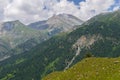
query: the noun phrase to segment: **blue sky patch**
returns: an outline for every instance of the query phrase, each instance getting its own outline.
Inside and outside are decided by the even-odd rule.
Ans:
[[[67,1],[72,1],[77,5],[79,5],[79,2],[84,1],[86,0],[69,0]]]

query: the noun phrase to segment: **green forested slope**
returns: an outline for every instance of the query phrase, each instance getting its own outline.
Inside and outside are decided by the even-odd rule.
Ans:
[[[38,43],[42,42],[44,39],[48,39],[48,37],[47,33],[46,33],[42,31],[36,30],[28,27],[19,21],[17,19],[16,21],[12,21],[1,23],[0,24],[0,61],[4,60],[6,57],[10,57],[10,56],[14,55],[13,54],[17,54],[26,51],[24,50],[19,50],[19,52],[13,53],[12,53],[12,55],[11,55],[10,51],[10,50],[15,48],[15,47],[24,43],[29,40],[34,39],[37,39],[35,40],[37,44]],[[31,49],[25,46],[24,48],[27,50]],[[16,49],[16,51],[18,51],[17,49],[22,49],[17,47]],[[34,42],[32,41],[31,41],[31,44]],[[30,46],[32,47],[35,45],[32,45]]]
[[[70,66],[71,66],[76,63],[83,59],[83,58],[89,54],[90,54],[96,57],[116,57],[120,56],[120,23],[116,21],[115,22],[114,19],[119,20],[120,20],[119,18],[113,16],[117,14],[114,11],[113,15],[105,14],[110,17],[109,18],[114,17],[113,20],[107,21],[108,20],[102,21],[96,20],[88,24],[86,24],[82,25],[82,27],[75,30],[69,34],[64,33],[54,37],[49,40],[38,45],[27,52],[27,51],[23,54],[17,55],[7,60],[0,63],[0,78],[1,80],[7,77],[9,78],[11,78],[7,80],[29,80],[33,79],[38,80],[42,78],[46,75],[54,71],[57,71],[64,70],[71,60],[72,60],[74,56],[75,58]],[[78,45],[79,46],[76,46],[81,48],[80,54],[76,56],[77,48],[73,48],[73,46],[77,41]],[[80,44],[79,39],[85,43],[82,45]],[[119,16],[119,14],[117,15],[118,16]],[[95,37],[97,36],[98,38]],[[86,46],[83,45],[85,44]],[[11,76],[12,74],[12,78]]]

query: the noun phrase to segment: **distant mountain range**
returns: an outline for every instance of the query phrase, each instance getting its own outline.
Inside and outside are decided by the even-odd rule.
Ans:
[[[120,12],[118,9],[118,11],[107,13],[101,14],[96,16],[92,18],[86,22],[79,26],[75,26],[78,28],[68,33],[61,33],[40,44],[37,45],[33,48],[23,54],[15,55],[10,58],[5,60],[0,63],[0,79],[3,80],[7,78],[7,79],[16,80],[32,80],[30,79],[36,80],[40,80],[48,74],[55,71],[59,71],[68,69],[70,67],[80,61],[86,57],[92,57],[90,56],[99,57],[107,57],[111,58],[112,57],[116,57],[120,56],[120,17]]]
[[[2,60],[8,57],[10,57],[9,53],[7,56],[7,52],[8,52],[12,49],[21,44],[32,38],[37,38],[41,36],[41,37],[41,40],[42,38],[43,40],[46,36],[44,36],[44,38],[42,37],[42,35],[45,35],[43,32],[41,32],[38,30],[33,29],[28,27],[19,21],[17,20],[18,21],[13,21],[5,22],[0,24],[0,34],[1,44],[2,44],[4,45],[0,45],[0,60]]]
[[[68,14],[58,14],[60,15],[55,15],[48,19],[49,20],[41,21],[29,24],[28,26],[32,28],[42,30],[46,30],[48,32],[49,36],[54,36],[52,35],[62,32],[70,31],[69,32],[75,29],[76,29],[76,25],[80,25],[84,22],[83,21],[72,15]]]
[[[0,61],[1,61],[13,55],[17,54],[22,53],[29,50],[33,47],[39,43],[40,43],[52,37],[53,36],[58,34],[59,33],[64,32],[71,31],[77,28],[75,25],[79,25],[83,23],[84,22],[75,17],[71,15],[65,14],[59,14],[61,15],[56,15],[52,17],[45,21],[41,21],[33,23],[27,26],[28,25],[25,25],[18,20],[14,21],[5,22],[0,24],[0,45],[1,43],[0,48]]]

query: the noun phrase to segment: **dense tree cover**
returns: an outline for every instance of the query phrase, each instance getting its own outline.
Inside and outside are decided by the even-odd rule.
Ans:
[[[73,63],[72,65],[84,58],[87,53],[90,53],[96,57],[116,57],[120,56],[120,23],[113,20],[107,21],[97,21],[97,20],[88,24],[83,24],[82,27],[79,28],[75,30],[69,34],[61,34],[50,39],[49,40],[42,43],[33,48],[29,51],[27,51],[23,54],[16,55],[2,62],[0,62],[0,79],[3,79],[10,74],[13,76],[8,79],[11,80],[38,80],[45,76],[46,75],[54,71],[57,71],[62,70],[66,67],[68,63],[75,55],[76,49],[73,49],[72,47],[75,42],[83,35],[101,35],[102,37],[103,38],[97,41],[92,45],[91,44],[90,48],[83,48],[81,52],[77,57]],[[108,17],[111,18],[111,16]],[[112,18],[115,19],[117,18]]]

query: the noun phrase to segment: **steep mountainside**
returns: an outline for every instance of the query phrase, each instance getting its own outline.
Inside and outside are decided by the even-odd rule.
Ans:
[[[14,21],[5,22],[0,24],[0,37],[1,41],[5,41],[0,43],[4,44],[6,45],[1,45],[0,48],[1,48],[0,51],[0,61],[4,60],[4,59],[8,58],[13,55],[25,52],[30,50],[31,48],[44,41],[47,40],[53,36],[58,34],[62,32],[68,32],[73,31],[71,30],[78,28],[76,27],[79,27],[74,25],[79,25],[83,23],[84,22],[75,17],[71,15],[65,14],[61,14],[59,15],[55,15],[47,20],[48,21],[42,21],[30,24],[29,27],[23,24],[19,21],[18,20]]]
[[[92,18],[85,23],[89,24],[95,21],[108,22],[106,21],[110,22],[108,21],[120,22],[119,20],[120,18],[120,10],[113,12],[102,13]]]
[[[29,28],[20,22],[18,21],[12,21],[10,22],[6,22],[2,24],[1,23],[0,30],[0,36],[1,34],[0,38],[2,38],[4,40],[8,40],[10,43],[11,47],[15,47],[15,46],[24,42],[30,39],[32,38],[30,37],[35,37],[42,34],[40,31],[32,29],[33,28]]]
[[[33,29],[26,26],[19,21],[17,20],[18,21],[13,21],[1,23],[0,26],[0,44],[1,42],[0,49],[0,61],[4,59],[5,58],[10,57],[9,53],[7,56],[7,52],[19,45],[25,42],[30,39],[35,39],[33,38],[40,40],[38,41],[42,41],[42,39],[46,39],[47,38],[47,34],[45,34],[45,33],[41,31],[41,32],[38,30]]]
[[[57,34],[57,33],[69,31],[73,30],[77,28],[75,25],[80,25],[84,22],[83,21],[72,15],[68,14],[58,14],[60,15],[55,15],[51,17],[47,20],[45,21],[41,21],[33,23],[27,26],[34,28],[35,29],[44,30],[48,32],[50,36]]]
[[[120,56],[120,22],[119,24],[120,18],[114,17],[113,16],[117,14],[116,13],[115,11],[112,16],[110,15],[112,13],[106,14],[111,20],[106,21],[100,20],[96,20],[88,24],[84,24],[80,26],[83,26],[75,30],[68,34],[67,33],[63,33],[52,38],[47,41],[40,44],[35,47],[29,51],[19,55],[14,56],[11,58],[0,63],[0,78],[1,80],[7,78],[11,80],[29,80],[33,79],[38,80],[42,78],[48,74],[54,71],[58,71],[68,69],[68,68],[84,58],[84,57],[88,56],[103,57],[116,57]],[[119,15],[119,14],[117,15],[118,17]],[[118,22],[116,21],[119,20]]]
[[[119,80],[120,78],[120,58],[88,58],[86,59],[85,59],[75,65],[69,69],[61,72],[56,72],[52,73],[46,77],[42,79],[45,80],[54,80],[52,79],[57,80]]]

